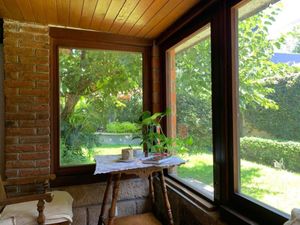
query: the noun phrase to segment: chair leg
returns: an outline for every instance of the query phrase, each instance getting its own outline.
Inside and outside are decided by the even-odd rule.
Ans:
[[[37,220],[38,225],[44,225],[45,221],[45,217],[44,212],[45,204],[44,200],[39,200],[37,206],[38,215]]]

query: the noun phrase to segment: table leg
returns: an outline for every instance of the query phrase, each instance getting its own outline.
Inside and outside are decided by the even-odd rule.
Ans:
[[[169,221],[169,225],[174,225],[174,224],[171,208],[168,197],[167,192],[166,183],[165,185],[165,180],[163,172],[163,170],[162,170],[158,172],[161,185],[165,207],[167,211]]]
[[[102,202],[101,210],[98,221],[98,225],[102,225],[104,222],[104,214],[106,209],[107,203],[108,195],[112,180],[112,174],[107,175],[109,176],[107,181],[105,190]]]
[[[154,206],[155,202],[154,188],[153,183],[153,178],[152,173],[151,173],[148,178],[149,180],[149,192],[151,200],[152,207]]]
[[[115,215],[116,205],[118,197],[120,183],[121,173],[117,173],[114,182],[113,190],[112,199],[111,207],[109,212],[108,225],[112,225],[113,223],[113,222]]]

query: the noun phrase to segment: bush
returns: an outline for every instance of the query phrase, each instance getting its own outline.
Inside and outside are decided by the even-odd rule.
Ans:
[[[240,139],[241,158],[246,160],[251,161],[269,166],[274,166],[274,162],[283,162],[285,169],[296,172],[300,172],[300,142],[295,142],[287,141],[289,142],[284,142],[268,139],[259,138],[253,137],[244,137]]]
[[[136,133],[138,129],[138,125],[134,123],[128,122],[114,122],[107,124],[106,128],[106,132],[113,133]]]

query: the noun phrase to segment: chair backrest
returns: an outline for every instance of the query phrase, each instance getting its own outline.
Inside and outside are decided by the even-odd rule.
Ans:
[[[3,182],[1,176],[0,177],[0,201],[2,201],[6,199],[7,198],[6,193]]]

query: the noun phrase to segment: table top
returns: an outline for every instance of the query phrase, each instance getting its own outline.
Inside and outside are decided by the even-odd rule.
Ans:
[[[170,168],[168,167],[178,166],[185,163],[186,162],[182,159],[176,156],[172,156],[168,158],[169,159],[159,164],[146,164],[141,161],[142,158],[136,158],[133,160],[129,162],[125,162],[119,161],[121,157],[120,155],[98,155],[94,157],[96,162],[96,166],[95,170],[94,175],[98,174],[102,174],[116,172],[122,172],[139,169],[155,168],[159,169]]]

